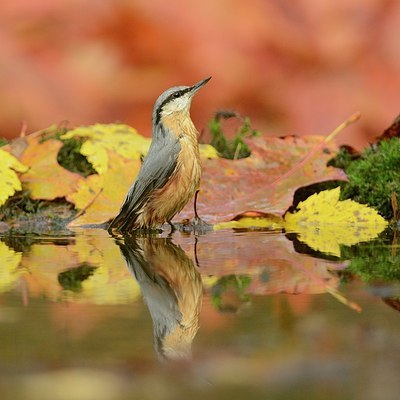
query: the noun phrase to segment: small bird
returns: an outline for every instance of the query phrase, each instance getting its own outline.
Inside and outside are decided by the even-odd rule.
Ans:
[[[212,77],[208,77],[191,86],[178,86],[170,88],[159,96],[154,106],[152,116],[152,142],[137,177],[126,196],[119,213],[112,221],[108,228],[109,231],[127,232],[138,229],[157,229],[167,221],[173,228],[171,220],[187,203],[198,192],[201,178],[201,169],[198,139],[198,133],[190,117],[190,109],[192,98]]]

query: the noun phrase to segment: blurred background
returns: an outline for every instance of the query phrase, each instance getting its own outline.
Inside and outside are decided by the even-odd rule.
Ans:
[[[121,121],[132,125],[145,135],[151,135],[151,112],[155,100],[164,89],[179,84],[189,85],[211,74],[213,79],[195,100],[192,109],[192,117],[200,131],[204,127],[217,109],[233,109],[251,118],[254,127],[269,135],[303,134],[326,134],[355,111],[361,111],[363,118],[340,135],[338,141],[361,148],[387,127],[399,112],[400,76],[400,2],[396,0],[297,0],[249,0],[245,2],[234,0],[177,0],[168,2],[161,0],[3,0],[0,4],[0,136],[11,138],[18,135],[24,120],[29,133],[66,120],[70,126]]]

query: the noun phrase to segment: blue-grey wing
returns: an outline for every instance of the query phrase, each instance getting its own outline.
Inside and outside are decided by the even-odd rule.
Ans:
[[[168,132],[162,130],[157,137],[154,137],[147,155],[144,159],[142,166],[133,184],[129,190],[123,203],[119,213],[110,224],[109,229],[116,229],[123,231],[133,225],[138,215],[138,212],[142,210],[144,205],[146,204],[154,190],[162,188],[167,182],[175,169],[178,157],[181,147],[178,139]]]
[[[143,297],[149,309],[154,326],[154,330],[156,337],[161,339],[167,334],[181,321],[182,317],[175,292],[166,279],[154,269],[154,266],[146,260],[144,250],[134,237],[128,236],[124,238],[124,242],[117,242],[131,272],[135,277],[140,286]],[[166,239],[160,239],[164,249],[173,253],[176,246],[167,242]],[[150,240],[151,244],[151,239],[145,237],[144,243]]]

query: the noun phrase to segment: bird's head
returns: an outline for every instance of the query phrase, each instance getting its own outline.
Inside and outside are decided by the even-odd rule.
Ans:
[[[153,123],[154,125],[158,124],[163,116],[170,115],[177,112],[184,111],[189,111],[192,99],[195,94],[202,87],[212,78],[208,77],[209,78],[204,79],[197,83],[192,86],[178,86],[168,89],[159,96],[154,106],[153,113]]]

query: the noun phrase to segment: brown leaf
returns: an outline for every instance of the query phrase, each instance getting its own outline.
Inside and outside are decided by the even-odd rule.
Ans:
[[[382,135],[377,138],[378,143],[379,141],[389,139],[393,137],[400,137],[400,113],[395,119],[391,125],[382,133]]]
[[[265,212],[283,213],[292,202],[294,193],[297,188],[321,181],[341,179],[346,179],[345,174],[341,170],[326,166],[327,162],[337,150],[337,146],[332,142],[326,144],[324,150],[316,153],[310,160],[288,176],[281,177],[304,159],[314,147],[319,145],[325,137],[319,136],[310,136],[299,138],[294,137],[276,138],[261,136],[248,141],[252,151],[251,157],[234,161],[223,159],[207,160],[203,162],[203,174],[200,192],[197,205],[200,216],[210,223],[228,220],[245,210],[257,210]],[[191,218],[193,214],[193,206],[189,203],[178,217],[182,218]]]

